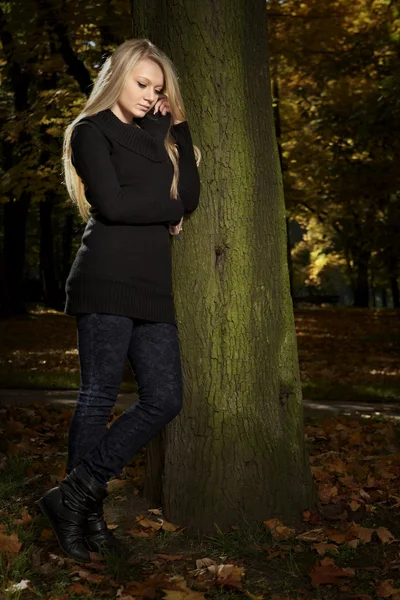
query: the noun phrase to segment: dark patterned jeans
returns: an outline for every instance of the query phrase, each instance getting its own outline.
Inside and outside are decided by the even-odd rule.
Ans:
[[[81,382],[78,401],[71,420],[69,432],[67,474],[81,462],[104,489],[109,478],[120,474],[125,464],[160,430],[179,413],[183,405],[181,360],[177,326],[173,324],[149,321],[122,316],[94,313],[77,316],[79,358],[80,362]],[[108,420],[120,389],[127,357],[137,382],[139,399],[130,407],[107,429]]]

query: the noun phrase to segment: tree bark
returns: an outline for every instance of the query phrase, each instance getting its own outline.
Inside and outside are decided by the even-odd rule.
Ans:
[[[134,37],[148,37],[169,55],[177,67],[194,143],[202,149],[200,205],[196,212],[186,220],[179,244],[172,237],[174,294],[181,348],[184,383],[184,409],[165,429],[165,453],[163,467],[162,506],[167,519],[203,533],[214,532],[215,523],[222,529],[231,525],[278,516],[286,523],[297,524],[301,522],[301,510],[313,507],[315,496],[304,439],[302,400],[295,331],[288,272],[285,212],[282,181],[274,126],[268,63],[266,8],[263,0],[222,0],[216,5],[214,1],[177,0],[153,2],[151,6],[141,0],[133,3]],[[153,478],[159,477],[160,468],[150,468],[144,493],[157,488]]]
[[[398,278],[394,275],[390,277],[390,286],[392,295],[393,307],[396,308],[400,308],[400,298],[399,291]]]
[[[7,292],[0,310],[4,315],[21,314],[27,313],[22,296],[22,282],[25,259],[26,240],[25,239],[27,218],[32,194],[24,191],[18,198],[14,198],[12,193],[4,205],[4,235],[3,258],[4,274],[7,284]],[[9,29],[4,13],[0,6],[0,38],[7,63],[5,71],[8,76],[10,89],[12,93],[15,111],[21,118],[24,113],[29,107],[28,95],[31,82],[31,78],[26,65],[22,66],[15,58],[15,43]],[[30,134],[22,130],[19,135],[18,141],[15,145],[3,140],[2,147],[2,160],[4,172],[20,161],[26,158],[22,149],[30,142]],[[15,146],[19,147],[20,151],[15,153]]]
[[[39,209],[40,217],[40,271],[42,280],[43,296],[46,306],[57,309],[61,309],[61,297],[58,279],[57,279],[54,256],[54,240],[52,220],[52,216],[55,203],[55,199],[50,192],[45,200],[41,201]]]
[[[74,231],[73,232],[74,222],[74,214],[71,212],[65,215],[63,228],[62,239],[61,264],[61,278],[63,289],[71,267],[72,263],[72,246]]]
[[[381,297],[382,307],[387,308],[387,292],[386,287],[382,287],[381,290]]]
[[[353,306],[358,307],[369,308],[369,272],[370,250],[357,253],[354,259],[354,269],[355,273],[354,286],[354,299]]]

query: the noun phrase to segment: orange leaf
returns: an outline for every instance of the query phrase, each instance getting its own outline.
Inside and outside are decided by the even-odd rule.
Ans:
[[[382,543],[384,544],[388,543],[389,545],[392,541],[396,541],[395,538],[387,528],[383,527],[380,527],[375,530]]]
[[[85,586],[78,582],[75,582],[66,588],[66,591],[73,593],[79,594],[83,594],[92,595],[92,591],[86,586]]]
[[[339,544],[345,542],[347,539],[348,535],[346,532],[342,532],[338,531],[337,532],[333,532],[328,534],[329,539]]]
[[[376,590],[376,596],[384,598],[389,597],[395,594],[397,595],[400,591],[399,589],[393,588],[392,584],[394,583],[394,579],[389,579],[387,580],[381,581],[379,585]]]
[[[335,584],[340,583],[343,578],[348,577],[352,577],[355,573],[354,569],[348,568],[342,569],[340,568],[332,562],[327,563],[315,566],[311,572],[311,576],[312,584],[315,586],[323,584]],[[325,561],[328,559],[324,559]]]
[[[368,528],[357,525],[354,525],[351,530],[353,534],[365,543],[369,543],[371,540],[372,535],[375,530],[372,528]]]
[[[32,521],[32,517],[25,508],[22,512],[22,518],[20,519],[14,519],[14,523],[17,524],[25,525],[30,523]]]
[[[333,551],[336,553],[340,552],[339,551],[338,547],[334,544],[324,543],[317,543],[312,545],[312,547],[317,550],[318,554],[323,555],[329,550]]]
[[[19,554],[18,553],[23,543],[18,541],[18,535],[15,533],[10,536],[0,533],[0,553],[7,552],[15,554]]]

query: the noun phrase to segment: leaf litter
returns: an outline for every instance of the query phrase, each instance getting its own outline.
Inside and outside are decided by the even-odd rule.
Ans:
[[[283,564],[294,554],[302,572],[293,584],[292,595],[311,599],[317,588],[321,590],[320,597],[334,591],[337,597],[365,600],[369,597],[400,599],[400,565],[399,540],[400,474],[399,429],[396,423],[341,416],[327,418],[317,424],[306,425],[305,433],[310,455],[310,464],[318,496],[317,511],[305,509],[302,515],[303,527],[290,527],[277,518],[266,518],[262,524],[270,535],[271,543],[257,545],[257,549],[266,566]],[[66,446],[65,441],[73,409],[32,405],[28,407],[7,407],[2,409],[4,426],[0,433],[7,441],[5,460],[0,461],[2,471],[6,472],[8,461],[27,459],[27,465],[16,497],[2,502],[0,517],[0,553],[6,565],[5,589],[18,591],[22,598],[34,598],[39,576],[51,578],[59,571],[67,572],[69,580],[62,594],[54,595],[49,590],[45,600],[66,600],[71,594],[107,598],[162,598],[173,600],[199,600],[212,590],[221,589],[257,600],[269,598],[273,592],[274,600],[292,597],[279,593],[279,578],[266,568],[263,587],[251,585],[248,574],[252,567],[251,560],[225,556],[218,562],[215,555],[195,557],[192,550],[175,553],[155,551],[141,572],[136,558],[130,559],[129,565],[138,575],[133,579],[127,578],[122,582],[107,570],[107,563],[98,555],[92,554],[92,562],[79,567],[71,558],[61,556],[52,531],[46,525],[37,532],[28,573],[16,580],[13,576],[13,561],[27,549],[24,532],[34,525],[37,515],[33,501],[39,492],[56,485],[65,474]],[[164,518],[159,508],[149,508],[146,515],[140,512],[132,517],[129,526],[123,527],[118,521],[107,524],[134,545],[137,540],[156,540],[159,535],[174,535],[186,529]],[[140,489],[144,480],[144,461],[140,457],[127,466],[121,476],[111,481],[110,489],[123,502]],[[360,593],[360,580],[365,589]],[[178,576],[174,569],[180,564]]]

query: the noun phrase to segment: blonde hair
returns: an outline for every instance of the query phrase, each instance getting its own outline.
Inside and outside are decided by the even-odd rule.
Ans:
[[[78,122],[85,118],[112,107],[117,101],[127,78],[132,70],[141,59],[148,58],[157,63],[163,71],[164,79],[163,93],[167,94],[171,112],[177,120],[182,121],[186,120],[183,100],[180,91],[176,69],[170,59],[148,39],[129,39],[120,45],[105,61],[99,72],[89,97],[79,115],[66,128],[63,140],[62,165],[65,182],[71,200],[78,208],[83,220],[87,222],[90,216],[90,205],[85,196],[83,181],[78,175],[71,161],[71,135]],[[169,129],[165,139],[165,146],[174,168],[174,174],[170,191],[170,197],[176,199],[178,195],[179,167],[178,160],[178,150],[174,139]],[[201,159],[201,153],[198,147],[193,146],[197,167]]]

